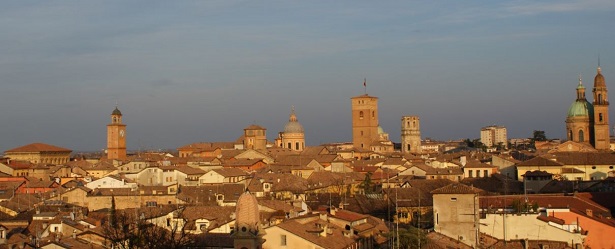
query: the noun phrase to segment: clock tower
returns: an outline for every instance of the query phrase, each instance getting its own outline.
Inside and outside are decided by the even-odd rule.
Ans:
[[[111,115],[111,123],[107,125],[107,158],[109,159],[126,160],[126,125],[122,123],[122,114],[117,106]]]

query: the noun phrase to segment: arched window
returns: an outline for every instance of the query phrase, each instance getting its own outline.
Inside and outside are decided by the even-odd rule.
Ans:
[[[372,112],[371,116],[373,120],[375,117],[375,111],[372,111]]]
[[[299,142],[296,142],[295,146],[296,144],[296,150],[299,150],[300,149],[299,145],[300,146]]]
[[[601,113],[599,113],[599,122],[602,122],[603,120],[603,114]]]
[[[569,140],[573,140],[573,132],[574,131],[570,130],[568,135],[569,137],[568,138]]]
[[[292,145],[289,141],[288,146],[287,148],[292,149]]]
[[[584,134],[583,130],[579,130],[579,142],[584,142]]]
[[[364,115],[363,111],[360,111],[359,113],[359,117],[361,120],[364,116]]]

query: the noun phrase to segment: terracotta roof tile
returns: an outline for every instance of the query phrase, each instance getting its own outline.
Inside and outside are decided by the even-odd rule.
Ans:
[[[476,188],[459,183],[454,183],[444,187],[431,191],[432,194],[476,194],[480,192],[480,190],[476,189]]]
[[[34,143],[30,144],[15,148],[6,151],[4,151],[8,153],[17,152],[67,152],[69,153],[73,151],[68,149],[67,149],[56,146],[43,143]]]

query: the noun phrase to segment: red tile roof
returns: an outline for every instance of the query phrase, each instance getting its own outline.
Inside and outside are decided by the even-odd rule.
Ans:
[[[5,153],[9,153],[30,152],[67,152],[69,153],[73,151],[71,150],[59,147],[52,145],[41,143],[33,143],[31,144],[30,144],[15,148],[5,151]]]

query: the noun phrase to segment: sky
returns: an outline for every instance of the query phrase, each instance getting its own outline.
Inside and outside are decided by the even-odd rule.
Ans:
[[[615,0],[503,1],[123,1],[117,1],[0,1],[0,152],[37,141],[80,151],[102,151],[106,145],[106,126],[110,121],[110,114],[117,105],[124,115],[129,150],[173,149],[194,142],[235,141],[251,123],[267,128],[268,139],[273,140],[286,124],[292,106],[305,129],[307,145],[351,141],[351,123],[350,98],[364,93],[363,82],[366,78],[368,94],[379,97],[380,124],[395,142],[399,141],[401,116],[416,115],[420,116],[422,137],[443,140],[479,137],[481,126],[506,125],[509,138],[531,137],[533,130],[544,130],[548,138],[564,138],[566,112],[576,97],[575,90],[579,75],[590,90],[599,61],[608,87],[615,90]],[[610,123],[615,124],[612,106]]]

